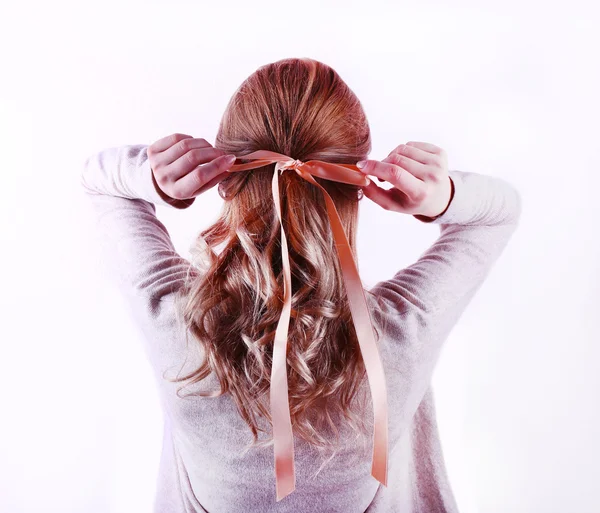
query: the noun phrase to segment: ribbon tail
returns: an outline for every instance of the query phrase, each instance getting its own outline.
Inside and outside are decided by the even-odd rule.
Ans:
[[[388,418],[387,395],[384,371],[374,335],[372,322],[360,276],[339,216],[333,200],[327,192],[308,172],[296,170],[302,177],[319,187],[323,191],[332,230],[343,274],[351,312],[354,323],[370,386],[374,413],[374,434],[372,468],[371,472],[373,477],[387,487],[388,471]]]
[[[271,411],[273,430],[275,470],[277,502],[295,490],[294,448],[293,435],[289,405],[287,373],[287,340],[291,310],[291,275],[287,242],[282,220],[279,190],[279,168],[276,164],[272,184],[272,189],[275,205],[281,228],[281,245],[284,280],[284,303],[281,315],[277,325],[273,348],[270,394]]]

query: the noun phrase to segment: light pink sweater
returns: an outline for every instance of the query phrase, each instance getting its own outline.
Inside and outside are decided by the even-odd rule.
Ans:
[[[317,453],[301,440],[295,439],[296,490],[276,503],[272,447],[241,452],[252,439],[229,394],[216,398],[182,398],[175,395],[179,386],[162,379],[195,368],[200,361],[198,353],[186,354],[185,328],[177,322],[172,299],[192,265],[175,250],[166,227],[156,216],[155,205],[184,209],[194,200],[167,202],[154,186],[145,144],[106,149],[86,160],[81,179],[108,268],[128,301],[133,321],[143,331],[146,353],[157,380],[164,416],[164,438],[153,513],[265,513],[269,512],[412,513],[458,513],[447,475],[438,435],[431,384],[431,378],[444,341],[498,259],[517,226],[521,210],[520,193],[506,180],[476,173],[450,170],[455,193],[447,212],[432,222],[440,226],[439,238],[413,264],[369,289],[381,300],[378,306],[371,300],[373,322],[386,327],[380,347],[388,393],[390,462],[387,489],[370,475],[372,438],[359,446],[342,426],[341,438],[348,441],[342,450],[317,473],[323,462]],[[218,390],[218,382],[213,374],[198,386],[197,390]],[[371,397],[365,379],[364,394]],[[371,407],[364,416],[372,420]]]

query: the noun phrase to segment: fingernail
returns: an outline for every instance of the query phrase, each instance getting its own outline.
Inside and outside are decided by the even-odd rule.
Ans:
[[[225,159],[227,163],[228,164],[232,164],[238,158],[234,155],[227,155]]]
[[[365,160],[361,160],[356,163],[356,165],[359,169],[363,169],[366,165],[367,161]]]

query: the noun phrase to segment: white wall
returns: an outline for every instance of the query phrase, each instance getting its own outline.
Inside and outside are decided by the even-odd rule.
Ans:
[[[161,416],[152,377],[138,338],[115,291],[93,269],[101,264],[93,253],[80,214],[79,172],[86,156],[109,146],[152,142],[177,131],[212,141],[226,102],[241,82],[260,65],[286,57],[310,56],[334,67],[362,100],[374,134],[372,158],[383,158],[398,144],[411,140],[429,141],[448,150],[450,168],[493,174],[508,179],[521,190],[524,203],[521,225],[489,277],[448,339],[434,377],[442,441],[457,501],[463,513],[594,513],[600,511],[597,493],[600,421],[599,392],[600,333],[598,311],[600,287],[599,200],[600,188],[599,107],[598,14],[592,1],[549,7],[546,2],[502,2],[502,7],[481,8],[481,2],[419,3],[419,7],[401,7],[399,2],[247,2],[170,2],[41,2],[3,7],[0,18],[3,78],[0,83],[1,215],[3,285],[0,300],[3,328],[0,363],[0,512],[91,513],[150,512],[161,441]],[[437,229],[363,201],[359,239],[360,265],[365,285],[371,285],[412,262],[437,237]],[[221,200],[214,188],[185,213],[159,208],[158,214],[168,227],[178,249],[186,255],[193,236],[213,220]],[[90,304],[90,286],[97,295]]]

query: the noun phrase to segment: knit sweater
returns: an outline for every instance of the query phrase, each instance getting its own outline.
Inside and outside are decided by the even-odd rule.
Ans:
[[[156,216],[156,205],[185,210],[194,200],[172,200],[158,189],[149,164],[146,144],[107,148],[87,159],[80,179],[107,269],[126,299],[134,323],[141,331],[145,353],[155,376],[164,417],[164,435],[154,500],[154,513],[265,513],[269,512],[418,513],[458,513],[457,507],[447,474],[438,434],[431,380],[443,343],[503,251],[516,228],[521,212],[521,198],[514,186],[502,179],[472,172],[449,170],[455,192],[445,213],[429,222],[440,225],[439,236],[416,262],[368,289],[372,294],[366,294],[373,323],[384,331],[378,345],[385,374],[389,417],[389,464],[387,488],[371,476],[372,438],[357,442],[354,434],[340,425],[340,451],[328,462],[311,445],[295,437],[296,490],[276,503],[273,447],[244,450],[252,439],[251,431],[240,416],[230,394],[207,398],[185,395],[190,391],[220,390],[214,373],[203,381],[176,394],[183,384],[166,381],[196,368],[201,361],[201,353],[186,346],[186,332],[175,313],[174,296],[190,270],[198,269],[176,251],[166,227]],[[373,416],[367,379],[361,390],[367,398],[366,420]],[[270,425],[261,417],[258,424],[270,434]],[[188,332],[190,345],[195,343]]]

